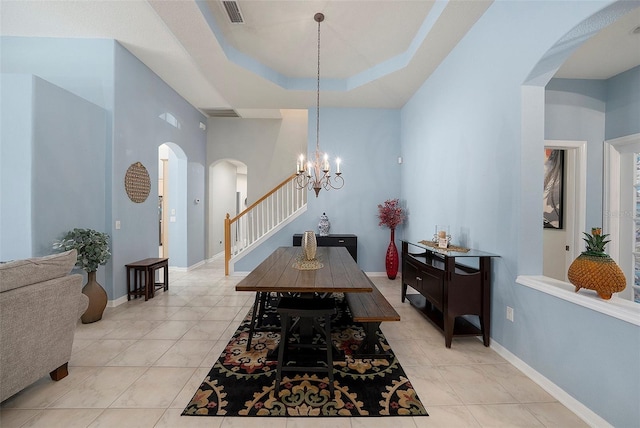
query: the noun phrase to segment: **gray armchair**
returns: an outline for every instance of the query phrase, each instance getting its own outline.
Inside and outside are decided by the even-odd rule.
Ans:
[[[67,365],[70,358],[75,330],[78,320],[88,306],[88,299],[82,292],[82,275],[70,273],[77,259],[76,250],[66,252],[43,257],[21,260],[0,264],[0,401],[3,401],[42,377],[48,374],[56,381],[65,377],[68,373]]]

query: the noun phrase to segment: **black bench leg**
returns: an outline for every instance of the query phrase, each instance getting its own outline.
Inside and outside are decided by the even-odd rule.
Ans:
[[[380,346],[377,338],[377,331],[380,325],[380,323],[373,322],[364,323],[365,332],[366,336],[363,342],[364,347],[363,351],[366,353],[376,353],[376,345]]]
[[[383,351],[382,345],[380,343],[377,334],[381,322],[367,322],[362,324],[365,331],[365,338],[361,343],[357,350],[353,354],[353,358],[382,358],[386,359],[390,357],[389,353]],[[378,349],[376,352],[376,346]]]

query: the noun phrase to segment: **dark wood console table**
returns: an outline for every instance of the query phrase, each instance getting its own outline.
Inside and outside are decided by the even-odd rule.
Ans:
[[[489,347],[490,341],[491,285],[491,258],[497,255],[474,250],[467,252],[442,251],[416,242],[402,241],[402,302],[406,299],[444,333],[446,347],[450,349],[453,336],[474,335],[482,335],[484,345]],[[479,317],[480,329],[464,318],[463,315],[475,315]],[[413,288],[420,294],[407,294],[407,287]],[[477,263],[477,267],[471,267],[466,264]]]
[[[326,236],[321,236],[316,233],[316,239],[318,247],[345,247],[357,263],[357,236],[352,234],[330,234]],[[302,234],[293,234],[293,246],[301,246]]]

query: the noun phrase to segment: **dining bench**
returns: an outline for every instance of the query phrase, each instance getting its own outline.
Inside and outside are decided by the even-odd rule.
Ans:
[[[391,355],[383,349],[379,339],[378,340],[377,332],[382,322],[396,321],[400,321],[400,316],[390,303],[386,299],[373,283],[368,277],[372,290],[370,293],[345,293],[345,298],[354,321],[362,324],[365,331],[365,338],[354,352],[352,356],[355,358],[387,358]]]

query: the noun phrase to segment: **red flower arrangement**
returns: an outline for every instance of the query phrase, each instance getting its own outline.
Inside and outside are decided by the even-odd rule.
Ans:
[[[384,226],[388,227],[393,230],[405,220],[405,215],[402,208],[399,205],[399,199],[390,199],[385,201],[383,205],[379,204],[378,209],[379,226]]]

